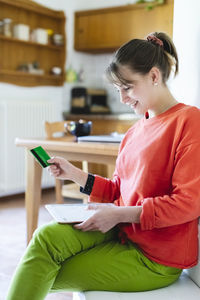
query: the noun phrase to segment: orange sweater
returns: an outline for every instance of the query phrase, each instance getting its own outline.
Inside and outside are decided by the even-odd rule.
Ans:
[[[162,264],[178,268],[188,268],[193,266],[197,263],[198,249],[198,221],[197,219],[200,215],[200,110],[195,107],[179,103],[165,112],[155,117],[148,119],[143,118],[130,128],[126,134],[120,146],[119,153],[116,163],[115,171],[112,180],[95,175],[95,179],[92,191],[90,195],[90,201],[99,202],[115,202],[116,205],[123,206],[138,206],[142,205],[142,213],[140,219],[140,224],[123,223],[119,225],[122,234],[138,245],[145,255],[152,260]]]

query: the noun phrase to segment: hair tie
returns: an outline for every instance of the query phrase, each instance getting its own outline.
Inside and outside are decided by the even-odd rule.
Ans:
[[[163,48],[163,41],[156,37],[157,36],[152,35],[148,35],[147,37],[147,41],[151,42],[157,45],[158,45]]]

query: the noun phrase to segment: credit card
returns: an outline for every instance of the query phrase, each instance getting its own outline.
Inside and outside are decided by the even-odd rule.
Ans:
[[[51,158],[45,150],[40,146],[37,147],[30,150],[30,151],[34,156],[41,166],[44,168],[49,167],[47,166],[52,165],[46,161],[49,160]]]

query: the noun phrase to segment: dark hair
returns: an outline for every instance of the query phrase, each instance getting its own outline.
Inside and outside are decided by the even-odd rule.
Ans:
[[[142,74],[146,74],[150,71],[152,67],[156,66],[161,71],[162,75],[162,79],[165,84],[174,66],[174,75],[178,74],[178,68],[179,66],[177,53],[173,42],[170,37],[166,34],[162,32],[155,32],[148,35],[146,39],[133,39],[128,42],[120,47],[115,54],[113,60],[109,66],[106,71],[107,78],[113,83],[117,84],[120,82],[125,85],[132,83],[120,74],[120,66],[125,65],[129,67],[134,72]],[[149,39],[147,38],[152,37]]]

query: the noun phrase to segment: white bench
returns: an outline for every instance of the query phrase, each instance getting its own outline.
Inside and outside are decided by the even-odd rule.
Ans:
[[[195,300],[200,300],[200,222],[199,224],[199,261],[198,265],[188,270],[184,270],[182,274],[178,280],[173,284],[167,287],[151,291],[139,292],[118,292],[96,291],[90,291],[77,293],[73,293],[73,300],[190,300],[188,299]]]

